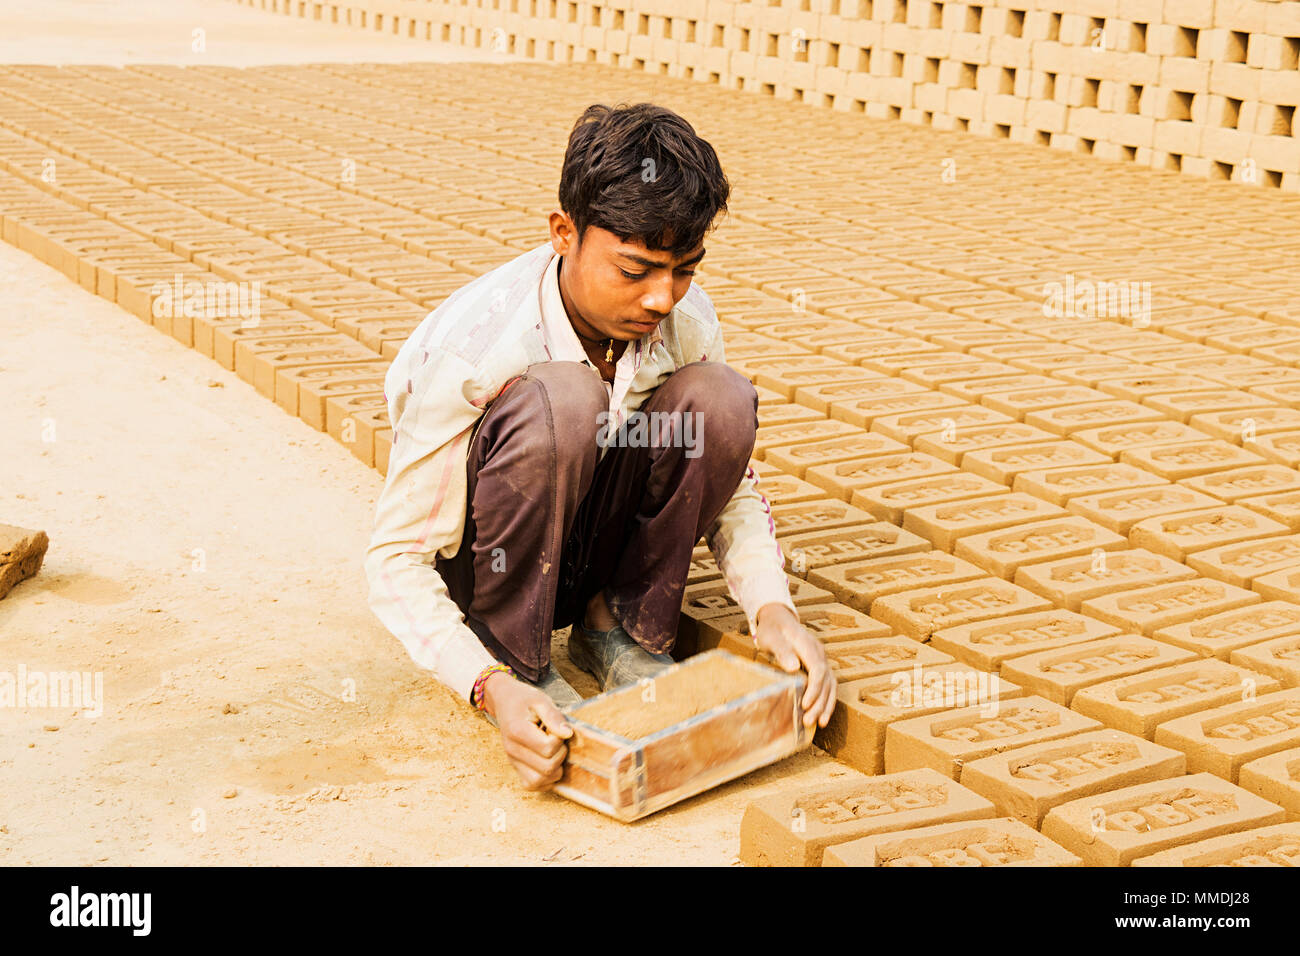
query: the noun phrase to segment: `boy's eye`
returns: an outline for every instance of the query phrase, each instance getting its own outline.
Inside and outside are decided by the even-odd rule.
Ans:
[[[637,280],[645,277],[646,273],[634,274],[620,268],[620,272],[627,278]]]

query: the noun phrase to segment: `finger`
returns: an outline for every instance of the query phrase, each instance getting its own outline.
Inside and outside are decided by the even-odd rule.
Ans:
[[[826,680],[829,675],[825,662],[815,659],[808,664],[808,681],[802,701],[803,706],[805,710],[810,710],[821,696]]]
[[[833,676],[829,675],[824,687],[824,691],[813,710],[814,715],[819,726],[826,727],[834,706],[836,686]]]
[[[526,767],[539,774],[545,774],[551,771],[554,757],[538,753],[516,738],[507,738],[504,747],[507,757],[518,766]]]
[[[520,720],[517,726],[512,727],[513,735],[516,741],[538,755],[548,758],[563,751],[566,747],[565,741],[558,737],[547,733],[536,723],[530,720],[524,721]]]
[[[563,713],[548,700],[543,700],[532,705],[531,710],[540,720],[545,731],[561,739],[567,739],[573,736],[573,729],[566,719]]]

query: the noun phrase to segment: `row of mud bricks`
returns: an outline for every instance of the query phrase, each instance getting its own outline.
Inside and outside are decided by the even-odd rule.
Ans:
[[[619,0],[556,4],[550,0],[487,7],[450,0],[236,0],[255,9],[404,38],[458,44],[555,63],[600,63],[634,71],[680,77],[842,111],[1029,143],[1208,178],[1300,191],[1300,125],[1294,121],[1300,96],[1300,8],[1279,0],[863,0],[755,2],[674,0],[632,4]]]
[[[824,641],[841,684],[835,719],[816,742],[859,774],[836,788],[755,802],[742,823],[742,857],[751,863],[960,864],[1297,863],[1300,851],[1300,315],[1291,296],[1297,218],[1237,197],[1225,208],[1212,188],[1145,174],[1141,183],[1074,158],[1066,176],[1050,157],[1018,158],[1013,184],[1002,168],[955,191],[920,187],[944,145],[792,119],[775,137],[770,116],[729,100],[719,148],[733,150],[742,196],[726,228],[710,238],[706,287],[726,325],[728,361],[758,386],[761,423],[754,456],[804,623]],[[387,362],[415,324],[458,286],[545,240],[538,226],[554,199],[537,177],[554,175],[573,103],[559,95],[566,78],[521,66],[512,104],[472,85],[473,72],[405,66],[232,71],[13,67],[0,70],[0,225],[5,239],[236,372],[291,414],[328,431],[382,472],[392,434],[381,387]],[[753,657],[743,620],[706,547],[690,570],[681,650],[719,646]],[[872,152],[896,177],[852,191],[842,179],[846,156]],[[547,133],[481,130],[484,103],[506,115],[525,107]],[[1106,289],[1148,282],[1161,291],[1143,310],[1106,307]],[[789,136],[807,136],[798,163],[780,161]],[[702,116],[721,111],[714,95],[687,104]],[[1063,277],[1064,314],[1043,286]],[[246,315],[244,290],[256,291],[256,325]],[[236,105],[251,92],[260,97],[255,115]]]

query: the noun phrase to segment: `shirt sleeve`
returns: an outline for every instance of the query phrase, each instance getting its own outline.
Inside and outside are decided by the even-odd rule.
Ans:
[[[470,437],[490,395],[480,386],[474,367],[457,356],[434,347],[390,366],[384,385],[395,436],[386,481],[377,501],[374,528],[364,561],[369,587],[368,605],[389,631],[401,641],[416,664],[433,672],[437,679],[468,702],[478,674],[495,660],[464,621],[433,561],[439,556],[453,557],[461,543],[467,506],[466,464]]]
[[[758,609],[769,603],[777,603],[787,607],[799,618],[789,593],[789,583],[785,571],[785,557],[776,537],[770,506],[758,486],[758,478],[751,465],[747,469],[736,490],[706,533],[706,539],[732,595],[747,616],[751,635],[756,634]],[[725,362],[722,332],[720,325],[704,355],[710,361]]]

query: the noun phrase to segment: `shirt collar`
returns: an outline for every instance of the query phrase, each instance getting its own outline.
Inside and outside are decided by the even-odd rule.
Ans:
[[[552,257],[542,281],[541,296],[541,313],[548,340],[578,361],[587,361],[586,354],[565,310],[559,288],[558,278],[561,256],[557,254]],[[640,340],[644,351],[649,352],[658,343],[663,341],[662,322]]]

